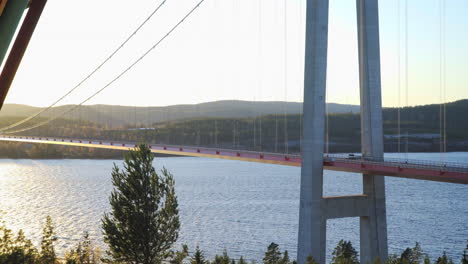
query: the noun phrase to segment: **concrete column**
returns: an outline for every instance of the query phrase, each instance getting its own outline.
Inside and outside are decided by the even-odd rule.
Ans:
[[[380,60],[379,37],[378,0],[357,0],[357,16],[360,82],[361,118],[361,129],[362,151],[363,155],[366,159],[383,160],[383,135],[382,114],[381,91]],[[361,263],[372,263],[375,258],[379,257],[383,260],[388,257],[387,240],[386,212],[385,197],[385,180],[383,176],[371,175],[363,174],[363,193],[368,196],[368,202],[369,216],[361,216],[360,223]]]
[[[329,0],[307,0],[306,37],[304,88],[302,158],[303,158],[301,176],[298,247],[297,261],[301,264],[305,263],[307,256],[313,256],[315,260],[322,264],[326,261],[326,212],[324,207],[323,192],[323,159],[325,124],[325,100],[328,34],[328,14]]]
[[[22,17],[25,10],[27,8],[28,0],[8,0],[6,4],[3,12],[0,16],[0,66],[4,59],[16,30]]]

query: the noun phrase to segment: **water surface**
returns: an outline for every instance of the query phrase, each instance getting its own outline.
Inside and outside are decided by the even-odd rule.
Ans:
[[[175,158],[157,158],[154,166],[168,168],[175,176],[182,223],[179,243],[187,243],[192,251],[198,244],[208,256],[221,253],[225,247],[232,256],[260,260],[270,241],[279,244],[282,250],[287,249],[292,256],[296,256],[300,168],[274,165],[212,159],[179,157]],[[0,209],[5,213],[3,217],[9,227],[15,230],[22,228],[37,244],[40,240],[42,223],[46,215],[51,215],[56,225],[56,232],[59,238],[57,249],[61,253],[76,243],[84,231],[89,231],[99,246],[104,247],[100,230],[100,219],[103,213],[109,210],[108,197],[112,189],[110,174],[113,163],[121,165],[123,161],[101,160],[0,160]],[[462,185],[386,177],[388,230],[390,253],[399,252],[419,241],[425,251],[435,257],[445,251],[458,262],[468,239],[468,186]],[[361,177],[357,174],[325,171],[325,195],[361,194]],[[357,218],[327,221],[327,242],[329,254],[340,239],[351,240],[357,249],[359,244],[359,222]],[[448,160],[468,163],[468,153],[447,153],[444,158]],[[439,160],[440,154],[410,154],[408,158]]]

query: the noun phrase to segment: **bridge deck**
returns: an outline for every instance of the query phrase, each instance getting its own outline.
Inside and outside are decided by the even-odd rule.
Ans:
[[[364,160],[357,156],[356,157],[345,155],[330,154],[324,157],[324,168],[330,170],[372,174],[435,181],[468,184],[468,165],[455,163],[441,163],[426,161],[412,160],[390,159],[385,158],[385,161],[378,161]],[[293,166],[301,166],[301,155],[257,152],[238,150],[221,149],[186,146],[178,146],[150,144],[152,152],[156,153],[186,156],[216,158],[274,164]],[[50,144],[109,149],[124,150],[128,150],[136,147],[135,143],[123,142],[106,142],[98,140],[70,139],[37,137],[6,136],[0,135],[0,141],[5,141],[31,143]]]

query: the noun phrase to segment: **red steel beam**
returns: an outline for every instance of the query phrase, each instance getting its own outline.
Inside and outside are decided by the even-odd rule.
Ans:
[[[4,102],[15,76],[28,45],[33,34],[37,24],[41,16],[43,10],[48,0],[32,0],[31,2],[25,18],[21,26],[20,30],[11,50],[7,60],[6,61],[3,69],[0,75],[0,111],[4,103]]]

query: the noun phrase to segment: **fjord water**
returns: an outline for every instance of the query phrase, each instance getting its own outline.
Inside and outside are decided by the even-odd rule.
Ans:
[[[197,245],[209,256],[222,253],[224,248],[234,257],[242,256],[260,261],[267,246],[272,242],[279,244],[282,250],[287,249],[294,258],[297,238],[300,168],[274,165],[200,158],[176,157],[172,158],[156,158],[154,165],[159,168],[164,166],[174,173],[179,200],[182,225],[178,244],[187,243],[192,251]],[[0,208],[3,212],[3,219],[9,227],[15,230],[22,228],[37,244],[40,240],[41,224],[47,215],[51,215],[55,223],[58,240],[57,250],[62,253],[76,242],[87,230],[100,247],[104,247],[100,230],[100,219],[103,213],[109,210],[108,197],[112,189],[110,173],[114,162],[121,167],[122,161],[102,160],[0,160]],[[419,241],[425,251],[435,257],[445,251],[458,262],[468,239],[468,186],[463,185],[386,177],[389,253],[397,253]],[[361,177],[357,174],[325,171],[325,195],[357,194],[361,192]],[[328,239],[328,255],[340,239],[351,240],[358,249],[359,237],[359,222],[357,218],[330,220],[327,225]],[[468,163],[468,153],[446,153],[442,158],[449,161]],[[440,160],[441,156],[437,153],[412,153],[407,156],[412,159]],[[399,156],[389,153],[390,158]]]

